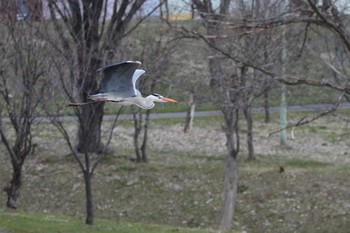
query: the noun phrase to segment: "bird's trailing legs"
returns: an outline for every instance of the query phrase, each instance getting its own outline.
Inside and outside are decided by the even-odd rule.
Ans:
[[[72,102],[67,104],[66,107],[74,107],[86,105],[95,103],[104,102],[108,102],[108,100],[104,98],[100,98],[102,99],[93,100],[95,101],[83,102]]]

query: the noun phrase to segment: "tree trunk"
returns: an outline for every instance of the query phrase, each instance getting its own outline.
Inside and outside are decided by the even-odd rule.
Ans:
[[[285,84],[281,84],[281,90],[280,109],[280,129],[281,127],[280,136],[280,146],[284,147],[287,146],[287,130],[285,129],[287,126],[287,109],[286,92],[287,92],[286,89],[287,88]]]
[[[148,162],[147,150],[148,134],[148,129],[150,121],[150,116],[151,110],[147,110],[146,113],[144,125],[143,124],[144,134],[143,141],[141,146],[141,150],[142,162]],[[157,82],[157,78],[153,78],[150,87],[150,92],[153,93]]]
[[[91,177],[92,175],[89,170],[84,170],[85,191],[86,193],[86,219],[85,223],[89,225],[93,225],[94,221],[94,216],[93,201],[92,192]]]
[[[218,228],[219,231],[224,231],[230,229],[232,225],[232,222],[234,214],[234,210],[237,197],[238,174],[236,160],[234,156],[233,157],[231,153],[228,153],[226,160],[225,172],[225,176],[224,180],[225,184],[224,197],[224,203],[219,217]]]
[[[280,145],[284,147],[285,146],[287,146],[287,132],[285,128],[286,128],[287,124],[287,102],[286,98],[287,94],[287,88],[286,84],[281,83],[281,89],[280,110],[280,128],[282,129],[280,132]],[[281,53],[282,71],[282,76],[285,77],[286,73],[286,66],[288,61],[287,52],[286,30],[286,25],[282,26],[282,49]]]
[[[264,107],[265,119],[265,123],[269,123],[270,121],[269,103],[269,99],[267,98],[269,98],[268,91],[265,91],[264,94]]]
[[[255,158],[254,148],[253,141],[253,121],[250,107],[248,106],[246,107],[245,107],[243,111],[244,113],[247,124],[247,138],[248,156],[248,160],[254,160]]]
[[[143,142],[141,146],[142,162],[146,162],[148,161],[147,150],[146,152],[147,147],[148,137],[148,129],[150,118],[150,114],[151,110],[147,110],[146,113],[144,127],[143,125],[144,133]]]
[[[227,142],[226,144],[228,152],[226,159],[225,171],[224,176],[225,187],[224,192],[224,203],[219,216],[218,226],[218,230],[221,231],[229,230],[231,228],[234,214],[234,210],[237,197],[238,175],[236,159],[239,149],[239,143],[237,123],[238,123],[238,111],[235,113],[232,112],[223,114],[229,114],[232,116],[228,117],[226,115],[226,120],[230,119],[230,121],[226,121],[226,129],[225,127]]]
[[[97,104],[93,104],[82,106],[82,111],[81,118],[79,126],[78,135],[78,141],[77,150],[82,153],[102,153],[104,150],[104,146],[101,140],[101,127],[103,115],[104,113],[103,108],[103,104],[99,103]]]
[[[224,192],[224,203],[219,216],[218,226],[217,227],[219,231],[223,231],[231,229],[234,214],[234,210],[237,196],[238,176],[237,166],[236,159],[239,151],[240,143],[239,145],[238,122],[239,119],[238,114],[237,103],[230,103],[233,105],[231,107],[227,105],[223,107],[223,112],[225,120],[225,125],[223,129],[226,135],[226,145],[228,153],[226,159],[225,171],[224,176],[225,187]]]
[[[187,112],[185,125],[184,132],[186,133],[190,131],[191,131],[192,127],[193,121],[195,110],[196,105],[195,100],[195,95],[194,91],[191,91],[189,97],[188,108]]]
[[[13,169],[13,173],[12,178],[8,186],[4,188],[4,190],[7,194],[8,198],[7,200],[7,204],[6,204],[8,208],[15,209],[17,208],[17,200],[19,195],[19,191],[21,186],[21,177],[22,165],[17,163],[13,161],[12,163]]]
[[[209,71],[211,75],[210,84],[211,89],[214,90],[220,85],[220,78],[217,77],[223,77],[223,72],[220,66],[220,60],[217,58],[215,58],[215,52],[212,58],[209,58]]]
[[[140,150],[139,141],[139,137],[141,132],[142,126],[142,113],[138,111],[137,113],[133,107],[132,111],[134,124],[134,135],[133,137],[134,147],[136,158],[136,162],[142,162],[142,154]]]

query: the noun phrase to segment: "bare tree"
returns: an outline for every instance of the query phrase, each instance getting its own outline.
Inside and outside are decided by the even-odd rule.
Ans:
[[[78,101],[87,101],[88,95],[96,92],[98,88],[98,84],[95,71],[101,66],[107,63],[115,62],[114,59],[121,58],[118,49],[123,38],[132,31],[152,12],[157,9],[158,5],[150,12],[135,22],[134,26],[129,27],[129,25],[140,8],[144,4],[145,0],[122,1],[117,0],[113,1],[97,1],[91,0],[58,2],[49,0],[48,5],[54,25],[56,37],[60,39],[60,46],[55,47],[60,50],[59,53],[69,61],[67,68],[72,73],[78,74],[75,76],[70,75],[71,82],[75,84],[79,92]],[[79,120],[78,142],[77,149],[82,152],[86,151],[100,153],[104,151],[104,147],[101,141],[101,125],[103,113],[103,104],[92,104],[82,108],[81,120]],[[129,60],[133,58],[129,56],[125,59]],[[92,133],[87,135],[87,131]]]
[[[84,151],[80,153],[76,150],[74,143],[74,136],[71,135],[66,122],[62,118],[62,113],[65,107],[62,103],[62,100],[69,99],[73,99],[79,93],[76,93],[74,84],[69,83],[66,78],[67,72],[61,68],[68,65],[63,57],[61,60],[57,59],[58,54],[56,50],[51,48],[50,60],[51,65],[46,67],[46,74],[50,83],[48,89],[47,98],[49,103],[43,102],[43,108],[53,124],[59,130],[66,142],[72,154],[79,166],[83,174],[85,187],[86,207],[86,218],[85,220],[86,224],[94,224],[94,211],[92,187],[92,177],[97,166],[106,153],[100,153],[96,154],[88,151],[86,146]],[[74,111],[78,121],[82,121],[84,118],[82,108],[75,108]],[[89,138],[91,133],[87,128],[84,128],[85,137]],[[86,119],[91,124],[92,119]],[[70,75],[76,75],[75,73]],[[112,129],[115,123],[114,121]]]
[[[166,28],[163,22],[155,22],[156,26],[152,25],[136,32],[140,41],[136,42],[141,46],[138,48],[131,48],[131,53],[138,54],[143,61],[143,66],[146,71],[145,77],[139,80],[138,82],[141,92],[146,94],[150,93],[154,93],[157,89],[168,90],[169,84],[165,77],[171,63],[171,56],[176,49],[177,41],[175,37],[174,39],[171,30],[165,30]],[[134,146],[136,158],[136,162],[146,162],[149,160],[147,153],[148,133],[150,121],[150,115],[152,110],[143,111],[138,108],[132,108],[132,111],[134,123]],[[148,31],[152,31],[154,33],[148,33]],[[154,41],[154,43],[149,43],[149,41]],[[170,93],[166,93],[168,96]]]
[[[45,43],[36,37],[37,28],[33,25],[27,24],[19,24],[15,21],[7,20],[6,25],[2,25],[0,63],[0,94],[2,98],[0,110],[1,121],[0,122],[0,133],[1,139],[9,155],[12,166],[12,179],[4,189],[7,194],[7,207],[12,208],[16,208],[19,195],[19,191],[22,184],[22,169],[26,160],[33,152],[36,145],[33,141],[32,126],[34,122],[34,118],[38,115],[38,106],[41,101],[47,83],[44,79],[45,53]],[[6,123],[4,123],[4,117],[9,117],[9,124],[14,132],[14,136],[10,133]]]
[[[219,89],[220,100],[222,111],[224,115],[224,122],[223,129],[226,135],[228,152],[225,170],[225,191],[224,204],[219,217],[218,229],[225,230],[231,228],[237,192],[238,173],[236,159],[239,152],[240,145],[238,125],[239,117],[238,113],[241,108],[246,118],[248,127],[247,140],[249,155],[249,159],[254,159],[254,152],[253,143],[251,107],[254,99],[263,94],[270,86],[269,82],[259,87],[256,83],[261,77],[261,73],[245,63],[239,62],[241,60],[247,61],[251,60],[261,63],[263,60],[261,54],[267,54],[258,50],[256,44],[262,45],[264,35],[258,38],[260,31],[253,30],[249,31],[242,30],[239,26],[232,25],[232,33],[227,28],[227,23],[231,17],[229,17],[230,1],[220,1],[219,12],[215,12],[211,1],[193,1],[193,2],[202,18],[207,31],[206,35],[201,34],[193,30],[189,31],[185,30],[194,36],[203,40],[212,49],[212,53],[209,58],[209,70],[212,77],[211,86]],[[235,1],[236,5],[239,6],[239,12],[236,11],[230,12],[233,17],[239,18],[243,22],[258,14],[261,9],[257,1],[252,1],[252,6],[248,7],[245,1]],[[230,70],[223,67],[231,67]],[[260,81],[259,84],[265,83]]]
[[[242,20],[241,18],[232,18],[224,23],[233,29],[239,28],[248,33],[253,30],[267,30],[271,29],[278,30],[284,25],[288,25],[287,38],[289,38],[287,43],[288,51],[293,51],[293,54],[289,53],[288,67],[295,67],[297,58],[301,56],[304,51],[318,56],[335,75],[329,76],[336,78],[332,80],[323,76],[310,78],[300,73],[296,73],[296,69],[287,69],[285,74],[281,74],[280,63],[277,59],[268,59],[273,62],[267,65],[263,59],[248,59],[244,56],[240,56],[210,42],[208,36],[200,35],[203,40],[222,55],[234,61],[239,64],[252,68],[276,80],[289,85],[299,85],[304,84],[319,87],[327,87],[342,92],[348,93],[348,70],[344,69],[348,60],[347,57],[349,53],[349,30],[345,26],[348,20],[344,8],[341,8],[341,3],[334,1],[315,1],[307,0],[300,4],[295,5],[295,1],[291,2],[289,9],[284,8],[286,1],[271,1],[269,9],[277,8],[273,14],[256,18],[251,18]],[[333,51],[326,54],[323,52],[325,47],[330,47],[328,43],[323,45],[323,49],[320,47],[313,50],[309,49],[319,42],[320,38],[326,38],[326,40],[339,41],[336,51],[343,51],[345,62],[336,62],[336,59],[331,59],[333,56],[324,57],[333,53],[335,48],[329,48]],[[279,42],[273,48],[268,50],[269,56],[273,58],[283,50],[283,44],[279,38]],[[297,123],[297,125],[311,121],[305,119]],[[313,42],[308,38],[312,37],[317,39],[317,43]],[[275,40],[280,37],[275,34],[271,39]],[[325,28],[327,33],[322,33]],[[336,99],[336,105],[340,102]],[[339,76],[344,77],[339,80]],[[320,116],[325,115],[321,112]]]
[[[230,26],[235,27],[229,35],[232,40],[232,44],[238,44],[241,46],[233,46],[226,51],[236,57],[241,59],[259,64],[267,64],[270,62],[279,62],[278,53],[271,52],[277,47],[278,48],[280,43],[280,39],[274,39],[275,34],[272,30],[248,29],[249,30],[242,29],[237,25],[232,25]],[[274,85],[273,79],[259,71],[250,67],[241,62],[239,75],[237,78],[240,86],[241,106],[247,125],[247,136],[248,160],[252,160],[255,159],[255,155],[253,141],[253,119],[251,110],[254,103],[257,99],[265,95],[265,119],[268,120],[268,104],[267,93]],[[256,18],[265,18],[275,14],[278,7],[274,6],[271,1],[265,1],[263,2],[255,0],[250,1],[238,1],[237,13],[240,20],[244,22],[245,21],[253,20]],[[231,18],[238,18],[236,16]]]
[[[311,77],[301,73],[297,73],[296,69],[288,70],[286,76],[280,76],[277,72],[272,70],[268,71],[263,66],[259,66],[260,70],[277,80],[289,85],[299,85],[304,84],[319,87],[327,87],[340,92],[348,93],[349,70],[346,68],[349,63],[350,44],[349,29],[345,26],[349,20],[345,10],[349,8],[349,3],[343,3],[336,1],[304,0],[306,1],[289,1],[289,8],[282,12],[278,16],[265,19],[259,19],[245,23],[242,27],[267,28],[276,28],[284,25],[288,25],[288,37],[292,37],[299,33],[299,40],[287,49],[290,51],[296,51],[293,56],[310,56],[320,59],[325,65],[323,68],[325,72],[333,73],[333,75],[322,75]],[[341,62],[334,54],[338,54],[342,57]],[[254,66],[257,64],[249,64]]]
[[[238,119],[238,113],[239,109],[237,101],[237,90],[229,79],[225,75],[224,64],[221,58],[215,50],[213,50],[209,60],[209,70],[212,78],[211,83],[211,87],[219,87],[221,99],[221,106],[224,117],[224,123],[223,127],[226,137],[227,157],[226,155],[225,176],[224,203],[219,217],[218,226],[218,230],[226,230],[231,227],[237,193],[238,175],[236,159],[239,151]],[[218,47],[221,33],[222,23],[229,13],[230,1],[228,0],[221,0],[218,12],[215,11],[211,1],[204,1],[194,0],[192,1],[198,12],[201,17],[202,17],[207,34],[208,42]]]
[[[145,15],[135,20],[136,14],[146,0],[122,1],[118,0],[112,1],[96,1],[92,0],[74,1],[66,1],[60,2],[49,0],[48,5],[54,30],[51,29],[52,24],[47,24],[47,29],[43,37],[51,47],[51,66],[47,70],[50,74],[52,103],[55,107],[45,106],[48,115],[52,117],[53,122],[63,135],[75,159],[79,165],[84,176],[86,199],[86,224],[94,224],[94,213],[92,193],[92,176],[99,162],[103,158],[106,148],[101,139],[101,126],[104,112],[102,103],[92,104],[73,109],[78,123],[77,146],[73,146],[75,142],[60,117],[62,113],[63,101],[87,101],[88,96],[98,91],[98,80],[96,70],[101,66],[115,62],[115,59],[125,59],[119,51],[122,39],[134,30],[147,17],[159,7],[159,5]],[[135,57],[128,54],[126,60],[131,60]],[[111,128],[115,127],[115,120]],[[134,20],[135,24],[129,25]]]
[[[266,10],[270,10],[273,5],[278,6],[276,2],[271,2],[262,6],[259,1],[233,1],[236,5],[236,11],[229,12],[231,1],[221,1],[217,11],[215,11],[212,1],[192,1],[202,19],[206,30],[206,34],[200,33],[198,31],[185,28],[181,28],[182,33],[187,33],[195,38],[199,38],[205,42],[211,49],[211,53],[209,57],[209,71],[212,77],[211,86],[217,89],[220,97],[221,108],[224,115],[224,120],[223,129],[226,135],[227,142],[226,144],[228,152],[226,161],[225,174],[225,181],[224,204],[219,217],[218,229],[225,230],[231,228],[237,192],[237,188],[238,176],[236,159],[239,152],[240,145],[238,125],[239,117],[238,113],[241,108],[246,118],[248,127],[247,131],[249,158],[254,159],[254,150],[252,141],[252,126],[251,107],[254,99],[262,95],[270,86],[270,80],[261,77],[271,76],[271,66],[265,62],[270,61],[276,62],[277,52],[280,45],[280,39],[274,39],[277,43],[272,46],[265,39],[270,35],[263,30],[252,26],[250,28],[240,27],[248,22],[252,25],[255,21],[254,17],[258,17],[267,16]],[[266,55],[274,59],[274,60],[266,59]],[[265,50],[270,47],[274,47],[273,50]]]

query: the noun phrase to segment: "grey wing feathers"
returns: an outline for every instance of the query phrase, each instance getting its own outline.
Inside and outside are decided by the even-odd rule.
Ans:
[[[103,79],[102,79],[100,87],[102,92],[113,92],[117,97],[124,98],[128,97],[135,96],[135,93],[133,80],[134,74],[136,70],[141,64],[140,62],[136,61],[127,61],[103,67],[96,71],[103,71],[104,75]]]

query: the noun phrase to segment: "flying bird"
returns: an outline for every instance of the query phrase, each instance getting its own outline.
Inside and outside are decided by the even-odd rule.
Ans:
[[[122,105],[136,105],[141,108],[146,109],[150,109],[154,107],[154,102],[171,102],[176,103],[177,101],[160,95],[155,93],[150,95],[146,97],[143,97],[139,90],[136,87],[136,82],[146,71],[137,68],[142,64],[138,61],[125,61],[120,63],[109,65],[101,68],[96,71],[99,72],[103,72],[104,76],[101,82],[100,86],[101,92],[97,94],[91,95],[90,94],[88,98],[92,101],[81,103],[70,103],[66,106],[78,106],[100,102],[113,102]]]

